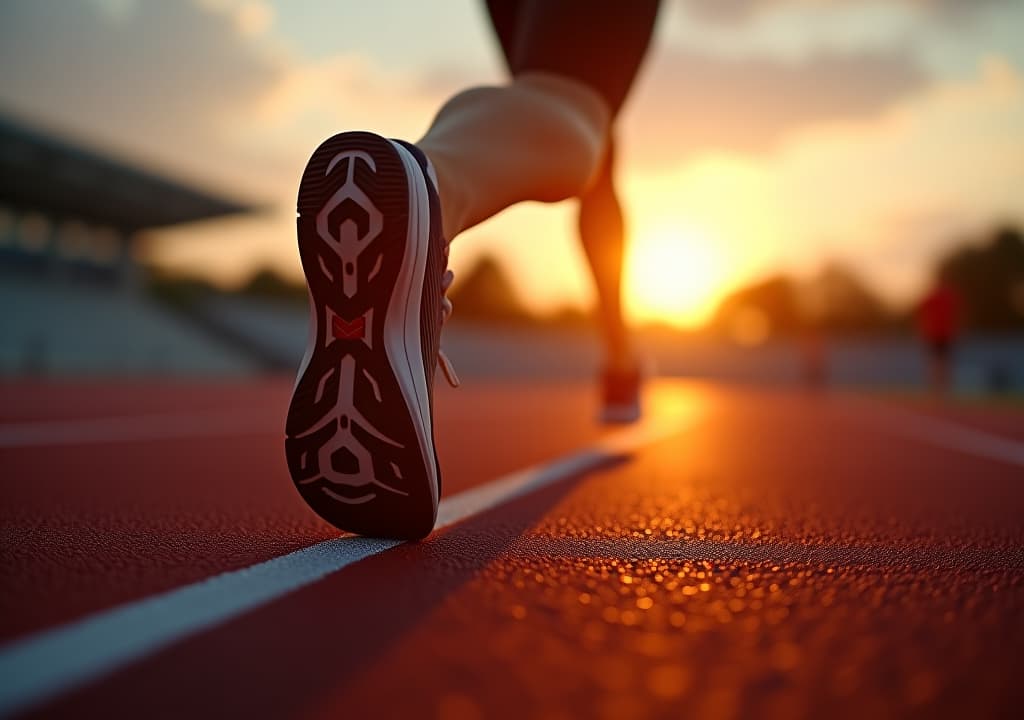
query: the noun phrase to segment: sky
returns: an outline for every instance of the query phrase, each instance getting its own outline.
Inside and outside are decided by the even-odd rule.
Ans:
[[[707,318],[723,295],[751,280],[780,271],[808,277],[829,262],[847,263],[893,304],[910,301],[923,290],[932,264],[945,250],[999,222],[1024,222],[1024,1],[1012,0],[666,0],[650,54],[618,123],[620,182],[630,229],[625,305],[633,318],[693,326]],[[153,262],[235,285],[266,264],[300,277],[294,230],[294,196],[303,165],[320,141],[341,130],[360,129],[416,140],[447,97],[469,86],[505,82],[504,68],[478,0],[374,0],[0,0],[0,111],[161,172],[269,208],[256,215],[182,227],[157,233],[144,246]],[[536,311],[591,304],[594,295],[575,233],[574,203],[524,203],[456,238],[451,263],[458,276],[485,253],[499,257],[524,302]]]

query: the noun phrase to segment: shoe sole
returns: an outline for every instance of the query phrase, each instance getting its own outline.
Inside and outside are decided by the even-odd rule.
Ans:
[[[407,148],[370,133],[343,133],[327,140],[312,154],[299,187],[297,228],[299,252],[309,291],[310,335],[287,416],[285,446],[288,469],[301,496],[320,516],[342,530],[370,536],[415,539],[427,536],[436,521],[439,481],[433,438],[430,400],[420,335],[420,308],[429,242],[429,199],[422,172]]]

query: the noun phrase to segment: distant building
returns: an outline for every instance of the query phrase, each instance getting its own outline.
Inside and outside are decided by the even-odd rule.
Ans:
[[[70,275],[129,286],[138,275],[132,246],[141,231],[250,211],[251,207],[203,192],[67,143],[0,117],[0,257],[8,269]]]
[[[0,117],[0,303],[0,373],[108,373],[165,371],[226,372],[247,368],[247,359],[147,299],[141,291],[141,269],[136,260],[136,244],[143,231],[251,211],[252,207],[204,192],[34,130],[7,118]]]

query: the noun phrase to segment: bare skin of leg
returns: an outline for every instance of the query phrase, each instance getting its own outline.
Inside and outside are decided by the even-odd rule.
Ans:
[[[579,233],[598,293],[600,324],[605,348],[606,370],[628,372],[636,366],[621,308],[621,273],[624,250],[624,220],[613,182],[613,158],[609,138],[609,113],[603,100],[588,87],[564,77],[539,73],[523,73],[506,86],[475,88],[456,95],[441,109],[427,133],[417,144],[429,157],[437,173],[445,236],[449,239],[515,203],[528,200],[554,202],[579,196]]]
[[[633,372],[637,367],[623,315],[621,301],[621,282],[625,244],[625,222],[614,184],[614,147],[610,142],[596,177],[589,189],[580,197],[578,224],[581,242],[593,277],[598,298],[598,311],[600,327],[605,350],[605,370],[611,372]]]
[[[587,85],[564,77],[540,72],[522,73],[506,86],[473,88],[455,96],[443,106],[426,135],[416,144],[430,159],[437,173],[445,236],[449,239],[515,203],[528,200],[554,202],[585,194],[599,171],[609,131],[610,113],[605,101]]]

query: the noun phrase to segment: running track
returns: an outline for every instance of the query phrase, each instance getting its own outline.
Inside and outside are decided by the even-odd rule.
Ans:
[[[936,407],[926,403],[664,382],[650,388],[648,423],[625,434],[603,434],[593,426],[589,386],[471,383],[458,391],[439,390],[437,423],[444,475],[443,527],[423,543],[399,545],[342,536],[316,519],[298,499],[285,471],[280,433],[290,383],[0,384],[0,716],[81,717],[525,718],[836,717],[1011,717],[1020,711],[1024,690],[1024,413],[1010,408]]]

